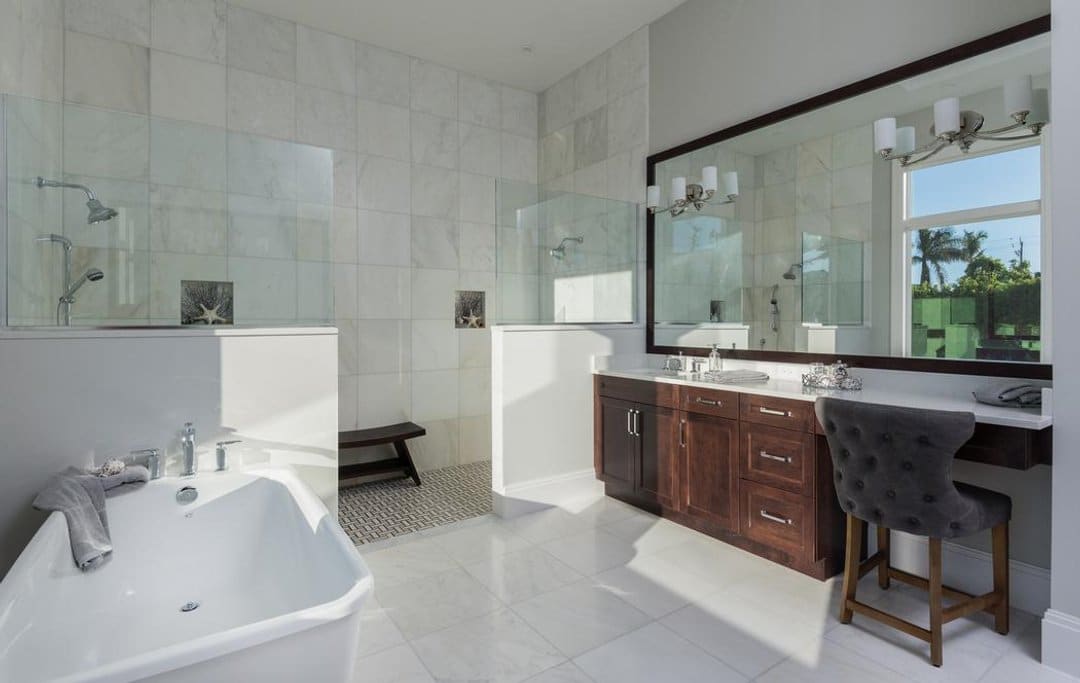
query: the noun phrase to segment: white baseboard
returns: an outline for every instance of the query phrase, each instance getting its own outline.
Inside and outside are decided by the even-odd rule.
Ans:
[[[951,543],[945,542],[943,546],[943,578],[945,583],[955,588],[976,594],[987,592],[992,589],[992,565],[990,553]],[[1042,614],[1050,607],[1050,570],[1014,560],[1010,560],[1010,603],[1014,608],[1036,615]],[[926,577],[928,564],[928,544],[926,538],[893,531],[891,538],[891,553],[893,566],[920,576]],[[870,533],[871,550],[876,550],[875,534]]]
[[[1052,609],[1047,609],[1042,620],[1042,664],[1076,677],[1080,677],[1080,618]]]
[[[603,495],[603,484],[597,480],[594,469],[590,468],[551,477],[532,480],[504,487],[501,491],[492,490],[493,512],[503,518],[515,517],[555,506],[565,501],[588,495]]]

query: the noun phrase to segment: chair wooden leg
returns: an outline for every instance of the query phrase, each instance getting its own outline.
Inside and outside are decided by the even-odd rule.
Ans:
[[[853,610],[848,606],[848,601],[855,600],[857,584],[859,579],[860,560],[862,540],[865,522],[851,515],[847,514],[845,567],[843,582],[843,595],[839,618],[840,622],[846,624],[851,622],[853,615]]]
[[[877,569],[878,571],[878,584],[881,589],[888,589],[890,586],[889,568],[891,567],[890,538],[890,530],[881,526],[877,526],[877,543],[878,551],[882,553],[883,558]]]
[[[1009,577],[1009,544],[1008,521],[992,528],[992,546],[993,580],[994,591],[999,597],[999,601],[994,613],[995,623],[995,629],[999,634],[1006,635],[1009,631],[1009,594],[1010,590]]]
[[[929,593],[931,645],[931,662],[933,666],[941,667],[943,658],[942,652],[943,646],[942,636],[943,618],[942,565],[942,546],[940,538],[929,538]]]

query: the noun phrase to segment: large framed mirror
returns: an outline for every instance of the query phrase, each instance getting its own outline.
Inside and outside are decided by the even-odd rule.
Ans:
[[[1039,378],[1051,377],[1050,219],[1041,209],[1047,183],[1045,158],[1053,126],[1049,124],[1050,18],[1046,16],[736,125],[648,157],[649,209],[647,236],[647,343],[649,353],[706,354],[717,345],[732,357],[795,362],[843,360],[857,366],[939,372]]]

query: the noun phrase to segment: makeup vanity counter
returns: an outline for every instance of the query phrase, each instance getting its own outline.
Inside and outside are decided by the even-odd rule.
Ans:
[[[815,577],[825,579],[841,570],[843,542],[843,515],[834,493],[832,464],[826,440],[814,414],[814,400],[821,395],[897,406],[969,411],[976,415],[976,430],[971,440],[958,452],[957,458],[1023,470],[1050,462],[1050,416],[1034,411],[984,405],[958,395],[915,393],[876,388],[853,391],[806,389],[798,381],[779,379],[754,384],[726,385],[654,370],[602,370],[594,374],[594,466],[607,494]]]

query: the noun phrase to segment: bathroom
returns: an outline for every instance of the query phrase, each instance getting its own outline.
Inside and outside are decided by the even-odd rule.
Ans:
[[[1067,66],[1075,61],[1080,13],[1064,0],[979,3],[749,2],[701,0],[471,3],[238,0],[0,0],[0,434],[1,633],[14,645],[0,656],[0,680],[680,680],[1005,679],[1080,675],[1075,657],[1080,598],[1067,580],[1080,548],[1067,530],[1076,464],[1049,456],[1051,406],[1067,417],[1079,389],[1065,337],[1076,323],[1051,294],[1072,287],[1072,233],[1049,226],[1075,209],[1072,117],[1080,100]],[[662,386],[615,417],[623,434],[646,431],[692,391],[718,388],[659,370],[669,358],[689,367],[716,345],[731,368],[794,384],[813,362],[845,361],[867,399],[887,403],[888,392],[952,399],[984,422],[971,393],[996,378],[1041,391],[1019,466],[958,459],[955,478],[1011,497],[1012,631],[998,642],[985,616],[946,627],[943,669],[930,666],[922,640],[884,630],[858,612],[851,626],[837,622],[844,566],[830,553],[822,577],[654,499],[606,471],[604,400],[625,400],[599,384],[619,379]],[[1048,125],[1035,134],[1037,188],[980,208],[943,201],[958,235],[969,222],[990,233],[969,257],[925,258],[930,275],[892,265],[928,253],[903,236],[939,226],[894,217],[899,182],[926,188],[952,150],[904,175],[876,152],[875,121],[888,116],[926,142],[936,101],[956,95],[994,128],[1008,125],[1001,84],[1022,75],[1050,93]],[[32,505],[66,468],[96,468],[119,459],[130,476],[161,475],[105,498],[115,557],[85,573],[71,564],[64,520]],[[990,587],[990,535],[945,541],[945,581],[973,593]],[[65,602],[114,626],[156,633],[129,652],[66,624]],[[1022,282],[1023,294],[971,295],[965,271],[980,253]],[[897,567],[925,576],[926,538],[897,532],[891,542]],[[875,606],[925,611],[926,594],[901,588]],[[670,213],[676,180],[716,195]],[[1063,455],[1080,436],[1068,419],[1055,420],[1052,445]],[[71,652],[47,664],[43,648],[60,634]],[[27,600],[16,597],[55,569]],[[842,534],[842,518],[819,522]]]

